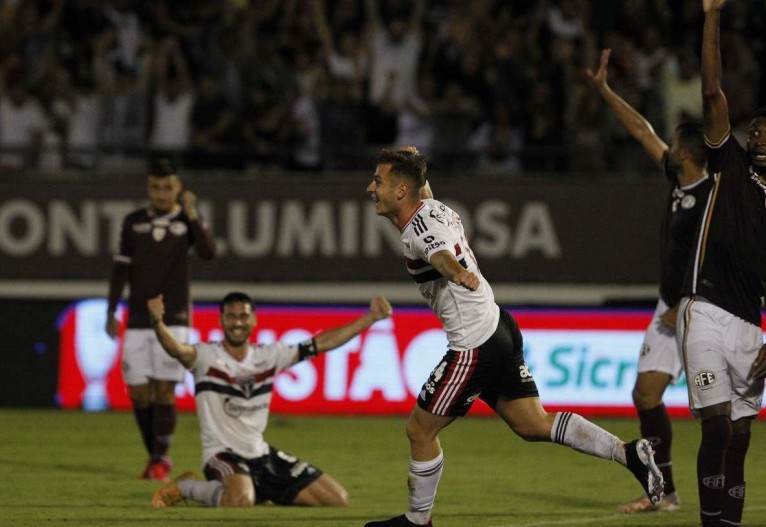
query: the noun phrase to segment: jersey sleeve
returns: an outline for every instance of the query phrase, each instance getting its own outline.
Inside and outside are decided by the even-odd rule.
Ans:
[[[730,167],[740,165],[749,166],[749,161],[746,150],[741,146],[733,134],[729,133],[727,137],[718,145],[712,145],[706,141],[706,148],[708,164],[708,172],[713,174],[721,172],[724,173],[724,177],[730,173],[734,174],[740,172],[728,170]],[[746,174],[746,170],[742,173]]]
[[[133,248],[132,223],[129,215],[123,222],[121,230],[119,246],[116,253],[114,255],[114,261],[124,264],[129,264],[132,262]]]

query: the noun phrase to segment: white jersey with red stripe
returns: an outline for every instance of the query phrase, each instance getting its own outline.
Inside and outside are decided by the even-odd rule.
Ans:
[[[247,459],[259,457],[268,453],[268,445],[262,437],[267,425],[274,377],[281,371],[293,364],[298,352],[298,346],[279,343],[251,346],[243,359],[239,361],[226,352],[221,342],[195,344],[197,355],[195,364],[190,368],[195,380],[195,395],[203,448],[202,459],[203,466],[215,454],[224,451],[231,451]]]
[[[457,213],[439,201],[425,198],[401,231],[401,235],[408,272],[417,284],[422,295],[440,319],[447,336],[450,348],[458,351],[476,348],[488,340],[496,330],[499,318],[499,308],[495,302],[492,289],[480,272],[474,255],[467,242],[461,219]],[[479,276],[480,284],[476,291],[472,291],[448,281],[429,262],[434,253],[446,250],[453,254],[464,268]]]

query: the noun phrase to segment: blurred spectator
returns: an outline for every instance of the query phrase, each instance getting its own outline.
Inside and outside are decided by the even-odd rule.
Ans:
[[[470,150],[476,154],[478,166],[482,173],[491,174],[510,175],[519,174],[521,167],[519,154],[523,145],[523,132],[520,126],[511,123],[509,106],[498,101],[495,106],[491,119],[483,122],[472,135],[469,144]]]
[[[16,170],[24,168],[36,168],[39,160],[40,153],[44,140],[50,129],[49,122],[42,108],[37,100],[31,96],[21,80],[18,70],[6,79],[4,88],[0,80],[0,170]]]
[[[197,168],[240,168],[240,156],[237,150],[237,123],[235,115],[231,107],[221,93],[215,77],[205,72],[198,81],[197,98],[194,103],[191,118],[191,147],[187,161],[190,167]]]
[[[398,108],[415,89],[416,85],[418,65],[423,42],[421,24],[425,7],[425,0],[413,0],[408,20],[405,13],[399,9],[392,9],[387,13],[387,19],[385,23],[380,13],[378,3],[373,0],[365,0],[371,31],[370,54],[371,70],[370,75],[369,100],[374,106],[392,102]]]
[[[155,85],[151,131],[149,143],[152,154],[170,158],[177,162],[190,143],[190,128],[191,114],[195,101],[195,92],[186,61],[176,38],[169,37],[162,40],[157,48],[154,67]]]
[[[690,47],[684,45],[674,53],[670,55],[664,69],[661,87],[665,108],[664,131],[674,130],[680,122],[693,121],[701,122],[702,112],[701,79],[699,61]]]

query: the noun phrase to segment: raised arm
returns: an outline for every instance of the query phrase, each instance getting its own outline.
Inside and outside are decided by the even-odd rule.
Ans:
[[[668,149],[667,144],[659,138],[648,121],[626,101],[612,90],[607,81],[607,72],[611,49],[603,49],[601,55],[598,70],[594,73],[591,69],[587,69],[586,73],[591,84],[599,93],[609,106],[618,121],[629,134],[640,143],[655,162],[659,164],[664,154]]]
[[[712,144],[719,144],[730,131],[728,104],[721,86],[722,71],[720,49],[720,13],[727,0],[703,0],[703,9],[705,14],[702,45],[702,89],[705,139]]]
[[[194,234],[194,248],[196,253],[204,260],[210,260],[215,256],[216,250],[216,242],[208,226],[202,221],[196,208],[197,198],[195,194],[189,190],[185,190],[181,196],[181,201],[184,211],[190,222],[192,230]]]
[[[154,331],[161,345],[167,354],[179,361],[182,365],[188,369],[194,365],[197,355],[196,350],[193,346],[179,342],[173,335],[163,321],[164,311],[163,295],[159,295],[147,301],[147,306]]]
[[[376,297],[371,302],[369,312],[348,324],[339,327],[324,331],[314,337],[314,341],[316,345],[317,352],[320,353],[334,349],[344,344],[365,330],[378,321],[389,317],[392,313],[392,308],[388,300],[382,297]]]

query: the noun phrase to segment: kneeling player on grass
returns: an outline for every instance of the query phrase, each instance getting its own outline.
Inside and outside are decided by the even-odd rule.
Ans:
[[[193,473],[187,472],[155,493],[152,499],[153,507],[167,507],[187,498],[209,506],[245,507],[268,501],[285,505],[324,506],[345,506],[348,502],[348,493],[340,484],[316,467],[276,449],[265,442],[262,434],[266,428],[274,376],[300,361],[341,346],[376,322],[391,315],[392,309],[387,299],[379,297],[372,300],[369,312],[348,324],[325,331],[298,345],[282,344],[250,345],[250,335],[257,322],[251,299],[243,293],[232,292],[222,300],[220,321],[224,332],[224,342],[189,345],[178,342],[163,321],[164,307],[161,295],[149,300],[147,304],[155,332],[164,349],[194,374],[197,406],[203,449],[203,470],[207,481],[197,481]]]

